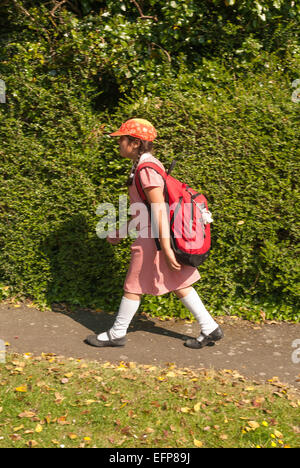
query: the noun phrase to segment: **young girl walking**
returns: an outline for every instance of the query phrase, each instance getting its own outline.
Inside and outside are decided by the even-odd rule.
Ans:
[[[87,344],[98,347],[113,347],[125,345],[127,330],[140,305],[142,294],[161,295],[173,291],[187,309],[192,313],[200,325],[201,333],[197,338],[189,339],[184,343],[186,347],[198,349],[223,338],[223,332],[204,306],[198,294],[192,285],[201,278],[197,268],[179,263],[171,247],[169,236],[163,235],[169,230],[165,228],[168,221],[166,215],[162,213],[156,219],[161,249],[158,251],[154,237],[141,232],[131,246],[131,259],[124,285],[124,292],[115,321],[111,329],[97,335],[90,335],[85,340]],[[131,119],[122,124],[119,130],[109,136],[119,136],[119,143],[120,155],[133,161],[132,168],[127,183],[129,190],[130,204],[142,202],[135,184],[134,173],[139,164],[147,162],[154,162],[164,170],[162,163],[152,155],[153,141],[157,137],[157,132],[151,123],[143,119]],[[150,168],[144,168],[140,173],[141,184],[150,206],[154,204],[164,206],[164,182],[161,176],[154,170]],[[116,238],[108,236],[106,240],[114,246],[122,240],[117,230]],[[147,222],[141,229],[151,231],[151,222],[149,214]]]

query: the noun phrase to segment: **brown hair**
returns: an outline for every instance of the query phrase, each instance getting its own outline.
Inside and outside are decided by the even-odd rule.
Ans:
[[[139,162],[141,155],[145,153],[149,152],[153,153],[153,142],[151,141],[142,140],[138,138],[127,135],[126,136],[130,142],[137,141],[135,142],[140,142],[140,145],[138,149],[138,157],[134,164],[132,168],[129,176],[126,183],[127,186],[132,185],[136,168]]]
[[[153,142],[151,141],[142,140],[138,138],[128,135],[127,137],[130,142],[140,142],[140,145],[138,151],[138,155],[140,156],[144,153],[149,152],[153,152]]]

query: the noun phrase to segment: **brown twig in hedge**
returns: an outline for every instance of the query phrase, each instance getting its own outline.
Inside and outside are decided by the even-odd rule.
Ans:
[[[18,9],[30,19],[33,23],[37,24],[37,26],[43,30],[47,37],[47,41],[51,44],[50,35],[47,29],[38,23],[37,22],[35,18],[31,16],[31,15],[26,9],[23,5],[19,4],[17,0],[13,0],[13,2],[17,9]]]
[[[140,15],[139,19],[145,20],[146,19],[151,19],[157,22],[158,20],[157,16],[146,16],[144,15],[142,10],[140,6],[137,2],[136,0],[129,0],[136,6],[138,10]]]
[[[58,3],[54,2],[56,3],[52,10],[50,11],[50,15],[53,17],[56,10],[61,7],[61,6],[67,2],[67,0],[62,0],[62,1]]]
[[[159,48],[164,52],[167,57],[168,60],[171,64],[171,59],[172,61],[170,54],[163,48],[159,45],[153,42],[152,41],[151,46],[155,46]]]

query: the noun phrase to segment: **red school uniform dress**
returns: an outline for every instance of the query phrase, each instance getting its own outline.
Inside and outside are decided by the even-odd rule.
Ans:
[[[169,292],[187,287],[191,285],[200,279],[200,275],[196,267],[185,265],[181,265],[180,271],[174,271],[169,268],[162,250],[157,250],[155,239],[150,237],[143,237],[141,232],[131,246],[131,259],[124,285],[124,291],[137,294],[148,294],[158,296]],[[145,168],[140,173],[141,184],[143,188],[158,187],[164,188],[164,182],[161,176],[154,170],[150,168]],[[130,205],[134,203],[143,203],[135,184],[135,178],[129,189]],[[165,170],[161,162],[149,153],[144,153],[141,157],[138,164],[149,162],[155,163]],[[146,228],[151,233],[151,222],[149,214],[148,216],[148,226],[143,226],[143,230]]]

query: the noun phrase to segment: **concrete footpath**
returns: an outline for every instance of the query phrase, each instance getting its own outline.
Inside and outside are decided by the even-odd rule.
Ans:
[[[216,319],[225,333],[224,339],[212,346],[197,350],[186,348],[183,344],[188,337],[196,337],[199,333],[198,324],[180,320],[163,321],[138,313],[131,324],[127,337],[127,344],[121,348],[93,348],[83,342],[87,335],[104,331],[113,324],[115,314],[79,307],[72,313],[62,304],[53,304],[51,311],[40,311],[27,302],[15,304],[3,301],[0,305],[0,340],[10,343],[6,348],[8,353],[32,353],[37,356],[42,353],[53,353],[61,356],[112,362],[125,361],[164,366],[168,363],[173,363],[178,367],[227,369],[236,370],[244,376],[260,382],[277,377],[279,381],[300,389],[300,324],[267,322],[262,324],[256,324],[234,317],[220,317]]]

